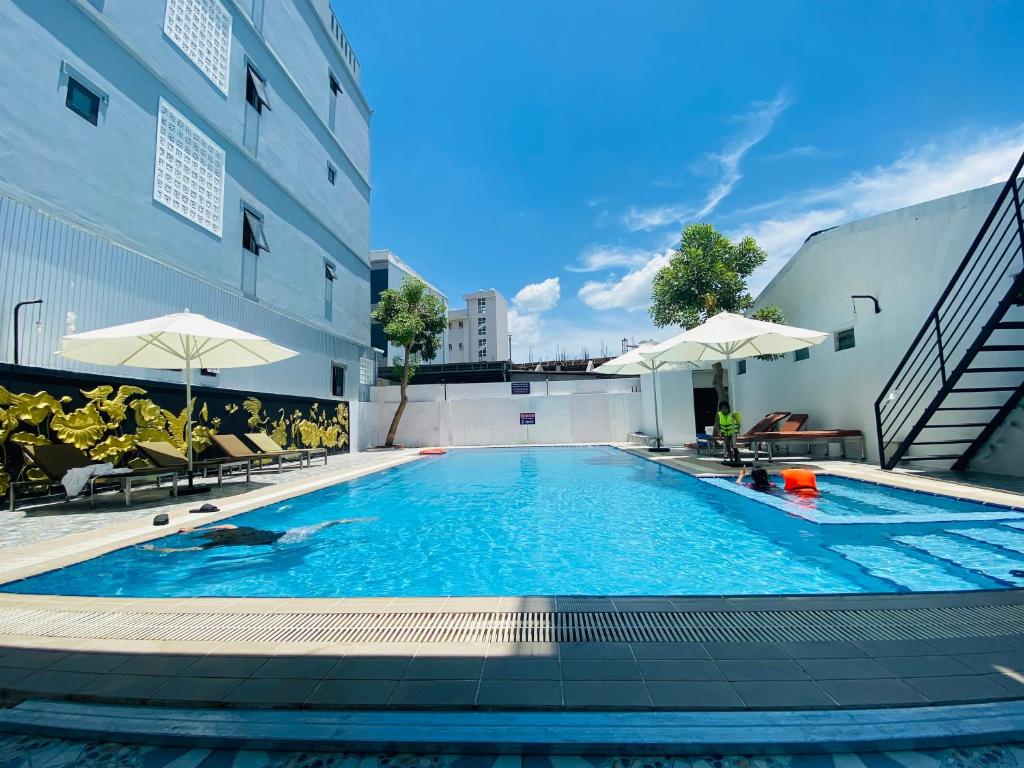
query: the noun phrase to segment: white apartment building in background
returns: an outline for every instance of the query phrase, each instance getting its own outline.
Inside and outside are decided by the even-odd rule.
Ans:
[[[462,295],[467,305],[465,309],[453,310],[448,313],[448,362],[454,363],[489,362],[503,361],[511,359],[508,329],[508,307],[506,299],[495,289],[486,289]]]
[[[371,312],[375,309],[381,292],[386,289],[398,289],[405,277],[415,277],[425,282],[430,292],[440,298],[447,310],[449,298],[390,250],[386,249],[375,249],[370,252],[370,294]],[[381,324],[371,320],[371,343],[373,347],[384,352],[384,364],[389,364],[397,357],[401,357],[404,350],[389,343],[385,335]],[[430,364],[440,364],[450,361],[447,355],[448,345],[448,336],[447,332],[442,335],[442,343],[437,357],[423,362]]]

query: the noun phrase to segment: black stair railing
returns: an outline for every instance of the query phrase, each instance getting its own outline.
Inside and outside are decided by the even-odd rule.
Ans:
[[[1024,163],[1022,154],[965,256],[875,402],[875,411],[880,466],[891,470],[905,455],[938,410],[975,413],[969,422],[989,424],[1006,402],[991,405],[969,404],[943,408],[943,403],[979,352],[994,350],[984,344],[1010,305],[1018,302],[1024,285],[1024,218],[1021,207],[1021,173]],[[964,387],[956,392],[969,392]]]

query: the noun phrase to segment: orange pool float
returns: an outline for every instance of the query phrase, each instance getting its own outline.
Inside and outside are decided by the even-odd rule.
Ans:
[[[419,451],[419,455],[442,455],[447,452],[442,448],[426,448]]]
[[[791,492],[812,495],[816,495],[819,493],[816,481],[816,475],[812,470],[792,468],[782,470],[781,474],[784,480],[784,490]]]

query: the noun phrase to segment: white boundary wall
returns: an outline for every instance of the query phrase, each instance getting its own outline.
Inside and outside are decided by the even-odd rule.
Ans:
[[[409,387],[409,401],[400,423],[396,441],[409,446],[504,445],[555,443],[620,442],[644,424],[638,379],[593,379],[560,381],[531,381],[529,395],[512,395],[510,382],[477,384],[413,385]],[[370,416],[365,422],[373,435],[372,445],[383,444],[400,396],[399,386],[371,387],[371,402],[363,404]],[[520,424],[520,413],[535,413],[536,424],[528,427]]]

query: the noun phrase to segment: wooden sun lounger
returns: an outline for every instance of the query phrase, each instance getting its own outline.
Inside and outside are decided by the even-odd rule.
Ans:
[[[286,449],[282,448],[270,435],[261,432],[259,433],[246,433],[245,436],[258,450],[265,451],[269,453],[280,452],[288,454],[297,454],[306,458],[307,467],[311,466],[311,457],[314,455],[323,456],[324,464],[327,465],[328,453],[326,447]]]
[[[150,462],[160,469],[173,469],[181,473],[187,472],[187,457],[172,444],[164,441],[140,441],[136,446]],[[205,476],[208,471],[216,469],[218,486],[222,485],[225,470],[244,468],[247,482],[251,480],[251,459],[215,459],[213,460],[193,460],[193,470]]]
[[[846,440],[859,440],[862,460],[866,458],[864,438],[861,430],[803,430],[784,432],[762,432],[751,436],[755,462],[759,457],[760,446],[764,446],[769,462],[773,461],[773,446],[781,443],[790,442],[825,443],[825,457],[829,456],[830,444],[839,444],[842,458],[847,458],[846,445]]]
[[[272,461],[276,463],[278,474],[282,471],[284,461],[290,459],[298,459],[301,467],[302,456],[294,452],[280,451],[269,452],[259,451],[253,452],[238,436],[231,434],[217,434],[212,436],[212,440],[228,458],[241,460],[246,459],[252,462]]]
[[[99,463],[74,446],[65,444],[53,444],[26,447],[23,452],[33,467],[43,472],[47,478],[40,480],[12,481],[9,486],[9,508],[12,512],[15,506],[16,486],[23,488],[44,485],[50,488],[63,487],[62,481],[66,473],[71,469],[85,467]],[[131,505],[134,480],[155,480],[158,489],[163,479],[171,479],[172,495],[177,496],[177,483],[180,473],[173,469],[154,468],[150,469],[134,470],[130,473],[97,476],[89,478],[87,485],[89,489],[90,503],[94,507],[97,486],[119,486],[125,497],[125,506]]]
[[[763,432],[771,430],[775,427],[784,419],[790,416],[790,412],[774,412],[766,415],[758,421],[745,433],[737,437],[737,445],[749,443],[752,435],[758,432]],[[709,436],[708,441],[711,454],[714,455],[714,449],[718,447],[724,448],[724,440],[719,436]]]

